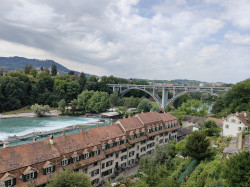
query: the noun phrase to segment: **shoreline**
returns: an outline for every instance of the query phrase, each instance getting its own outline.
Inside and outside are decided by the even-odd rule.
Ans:
[[[0,114],[0,119],[4,119],[15,118],[30,118],[37,117],[35,113],[31,112],[26,112],[28,113],[22,113],[10,114],[4,115]],[[54,117],[59,116],[60,112],[56,110],[52,110],[52,111],[49,112],[51,113],[47,113],[43,116],[46,117]]]

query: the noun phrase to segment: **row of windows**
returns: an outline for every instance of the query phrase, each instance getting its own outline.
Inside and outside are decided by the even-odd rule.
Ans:
[[[109,148],[111,148],[115,146],[118,146],[122,144],[126,144],[127,143],[127,139],[123,139],[125,140],[119,140],[119,141],[114,143],[112,142],[109,144],[104,144],[102,147],[103,150],[105,150]]]
[[[102,177],[105,176],[106,176],[112,173],[112,169],[109,169],[109,170],[102,172]]]
[[[152,147],[156,144],[153,142],[147,145],[147,149]]]
[[[142,133],[138,132],[140,133],[132,134],[131,133],[130,138],[132,141],[135,137],[135,135],[137,139],[138,138],[141,136],[145,136],[145,132],[140,132]]]
[[[91,174],[91,178],[92,177],[99,174],[99,169],[95,169],[97,170],[93,170],[90,174]]]

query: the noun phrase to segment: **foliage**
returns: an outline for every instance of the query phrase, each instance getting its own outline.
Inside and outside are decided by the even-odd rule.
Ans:
[[[137,108],[138,112],[140,112],[144,111],[145,112],[149,112],[151,108],[151,102],[147,99],[146,98],[142,100],[139,104]]]
[[[118,91],[116,91],[110,95],[110,105],[113,106],[122,106],[124,103],[124,99],[120,98]]]
[[[128,108],[137,108],[139,104],[144,98],[145,97],[139,98],[138,98],[131,96],[132,97],[128,97],[124,98],[124,106]]]
[[[202,160],[206,158],[211,156],[212,154],[211,150],[209,149],[210,143],[209,139],[206,139],[206,135],[202,132],[198,131],[194,131],[194,132],[190,134],[187,138],[186,147],[187,155],[198,160]]]
[[[109,100],[109,96],[106,92],[102,92],[96,91],[93,95],[89,100],[87,105],[88,105],[87,107],[90,112],[94,112],[98,113],[103,112],[110,107]]]
[[[52,64],[51,69],[51,75],[53,76],[57,75],[57,68],[55,64]]]
[[[214,135],[218,136],[219,134],[219,128],[218,128],[216,123],[215,122],[211,120],[208,120],[204,122],[204,129],[203,127],[204,132],[206,135],[207,136],[216,136]]]
[[[176,152],[184,157],[187,157],[187,152],[186,147],[187,139],[184,139],[176,143],[175,148]]]
[[[59,173],[55,176],[51,182],[46,185],[46,187],[77,187],[92,187],[91,183],[90,182],[90,177],[87,175],[81,172],[73,172],[69,170],[66,169],[66,170]]]
[[[222,169],[222,174],[223,176],[226,180],[229,186],[249,186],[250,182],[250,152],[244,152],[246,151],[239,153],[232,156],[227,160],[223,168]]]
[[[47,105],[43,105],[45,106],[36,104],[31,106],[31,110],[39,117],[43,116],[44,115],[46,114],[44,113],[50,113],[50,107]]]
[[[247,79],[247,80],[240,82],[233,86],[229,91],[225,93],[221,93],[217,99],[215,101],[212,111],[215,115],[216,114],[221,117],[223,116],[227,116],[228,114],[237,112],[246,111],[250,111],[250,79]]]
[[[64,99],[61,99],[58,103],[58,107],[62,114],[66,113],[65,112],[66,102]]]
[[[75,113],[75,112],[77,108],[78,103],[76,99],[73,99],[70,103],[71,108],[73,113]]]

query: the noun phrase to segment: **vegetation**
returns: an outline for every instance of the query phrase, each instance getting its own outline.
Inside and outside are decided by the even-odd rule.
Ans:
[[[203,160],[206,158],[211,156],[212,154],[211,150],[209,149],[210,143],[209,139],[207,139],[205,134],[202,132],[198,131],[194,131],[194,132],[190,134],[187,138],[186,146],[185,146],[188,157],[189,156],[198,160]]]
[[[90,182],[90,178],[87,174],[80,172],[74,172],[66,169],[66,170],[63,171],[57,174],[50,183],[47,184],[46,187],[82,187],[92,187],[91,183]]]
[[[250,79],[247,79],[247,80],[240,82],[233,86],[229,91],[225,93],[221,93],[220,95],[215,101],[212,111],[215,114],[219,117],[224,117],[231,113],[239,112],[244,111],[249,111],[250,113]]]
[[[47,105],[43,105],[45,106],[36,104],[31,106],[31,110],[39,117],[40,117],[46,114],[46,113],[50,113],[50,107]]]
[[[146,98],[142,100],[139,104],[137,108],[138,112],[140,112],[144,111],[145,112],[149,112],[151,108],[151,102],[147,99]]]

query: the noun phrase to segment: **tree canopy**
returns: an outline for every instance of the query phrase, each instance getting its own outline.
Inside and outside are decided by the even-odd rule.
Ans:
[[[53,178],[51,182],[46,185],[46,187],[92,187],[90,180],[90,177],[84,173],[80,172],[74,172],[66,169],[66,170],[59,173]]]

